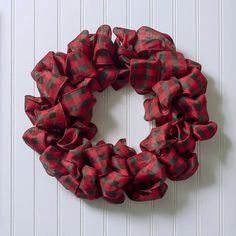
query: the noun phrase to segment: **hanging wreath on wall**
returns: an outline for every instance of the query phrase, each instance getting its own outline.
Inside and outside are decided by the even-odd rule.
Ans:
[[[101,25],[95,34],[91,34],[86,30],[82,31],[73,41],[69,43],[67,53],[57,52],[50,52],[36,65],[31,74],[36,83],[41,97],[25,96],[25,111],[34,126],[24,133],[23,139],[32,149],[40,154],[40,159],[47,173],[55,178],[67,189],[74,193],[77,197],[91,199],[103,198],[112,203],[122,203],[125,199],[125,192],[130,199],[137,201],[144,201],[162,198],[168,187],[166,183],[167,178],[174,181],[187,179],[195,173],[198,167],[198,161],[197,156],[194,152],[196,142],[211,138],[216,132],[217,124],[209,120],[205,93],[207,85],[207,80],[201,72],[201,64],[185,58],[183,54],[177,51],[171,37],[146,26],[141,27],[137,31],[118,27],[112,29],[116,37],[114,43],[111,39],[112,31],[108,25]],[[101,92],[111,85],[117,91],[129,83],[139,95],[150,94],[151,98],[144,100],[145,114],[144,118],[148,121],[155,121],[155,126],[150,133],[140,144],[141,152],[137,153],[133,148],[127,146],[125,139],[121,139],[114,145],[101,140],[94,146],[91,142],[97,131],[96,125],[91,122],[93,108],[96,102],[95,92]]]

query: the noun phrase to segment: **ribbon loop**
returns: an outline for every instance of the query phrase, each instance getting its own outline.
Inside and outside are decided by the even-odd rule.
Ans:
[[[36,110],[35,113],[36,118],[35,125],[37,127],[43,129],[63,129],[67,128],[68,124],[68,122],[63,109],[61,103],[58,103],[58,104],[48,109],[44,110]]]
[[[199,69],[193,68],[190,74],[187,75],[179,79],[179,83],[180,83],[183,89],[183,94],[185,94],[191,97],[198,96],[201,94],[203,94],[206,92],[207,82],[206,78],[205,77],[200,71]]]
[[[116,144],[115,144],[113,148],[113,152],[123,158],[125,158],[125,159],[135,155],[136,153],[136,151],[132,148],[126,145],[126,139],[121,139],[119,140],[118,140]]]
[[[147,138],[143,140],[140,144],[141,150],[143,151],[147,151],[157,153],[163,148],[164,148],[176,142],[176,138],[172,136],[171,136],[170,132],[171,128],[172,127],[170,123],[165,123],[164,125],[154,128],[153,127]]]
[[[40,72],[48,71],[58,75],[65,75],[65,66],[66,54],[58,52],[59,53],[55,53],[51,51],[50,51],[38,62],[31,73],[32,78],[37,82],[37,81],[40,76]]]
[[[183,111],[185,119],[189,121],[199,122],[201,123],[205,123],[209,121],[209,118],[207,110],[206,102],[206,98],[204,94],[201,95],[197,97],[191,98],[183,96],[179,97],[178,101],[177,102],[178,107]]]
[[[145,56],[150,56],[151,53],[158,51],[171,51],[175,50],[175,46],[173,41],[171,37],[168,35],[157,31],[149,27],[145,26],[142,27],[137,30],[138,41],[137,39],[135,46],[135,49],[137,53]]]
[[[165,171],[165,167],[158,161],[155,155],[149,152],[143,152],[131,157],[127,160],[127,163],[131,172],[134,176],[134,181],[131,183],[138,183],[144,181],[163,181],[163,183],[166,176]]]
[[[78,120],[79,121],[77,121],[71,126],[74,127],[78,128],[80,133],[80,137],[89,139],[90,140],[94,137],[97,132],[97,128],[96,125],[91,122],[87,125],[84,124]]]
[[[197,139],[201,141],[209,139],[214,136],[217,130],[217,126],[215,122],[214,122],[211,121],[206,124],[193,124],[193,132]]]
[[[67,58],[67,62],[66,71],[71,80],[72,85],[73,84],[78,84],[76,83],[81,82],[84,78],[88,77],[92,77],[96,75],[97,74],[96,70],[93,65],[90,61],[89,59],[83,52],[79,51],[74,51],[76,52],[72,52],[68,53]]]
[[[92,109],[96,102],[96,100],[95,96],[90,93],[86,88],[79,88],[81,89],[76,89],[71,92],[66,94],[61,97],[61,103],[64,109],[69,116],[76,117],[82,122],[85,124],[89,124],[91,120],[92,113]]]
[[[170,110],[166,110],[162,108],[160,104],[159,99],[158,97],[155,97],[151,99],[146,99],[144,102],[145,113],[144,118],[144,119],[148,121],[155,120],[157,126],[163,124],[168,121],[170,112]]]
[[[138,201],[145,201],[154,200],[162,198],[167,190],[168,187],[166,183],[161,184],[157,183],[151,183],[147,182],[145,183],[133,185],[127,185],[126,192],[128,196],[131,200]]]
[[[187,66],[186,61],[182,53],[181,53],[174,51],[160,51],[155,54],[155,58],[161,62],[161,68],[160,79],[163,80],[168,79],[172,76],[177,77],[177,78],[182,76],[186,74],[187,70]]]
[[[179,154],[177,152],[175,148],[170,148],[169,150],[162,153],[158,158],[161,162],[165,164],[167,168],[167,174],[168,178],[172,179],[172,180],[176,178],[182,174],[187,168],[187,164],[183,157]]]
[[[131,172],[134,177],[134,181],[127,185],[127,193],[130,198],[137,201],[153,200],[162,197],[167,188],[167,186],[164,182],[166,178],[165,166],[160,163],[157,159],[155,155],[149,152],[143,152],[131,157],[127,161],[127,163]]]
[[[102,191],[103,197],[107,200],[112,203],[121,203],[123,202],[125,198],[124,193],[124,188],[128,181],[129,181],[130,177],[128,176],[121,175],[121,174],[114,171],[112,171],[108,175],[100,177],[100,183]]]
[[[68,150],[76,148],[80,143],[81,142],[81,138],[79,136],[79,130],[75,128],[69,128],[65,129],[63,137],[59,140],[58,139],[57,146],[58,146],[63,149]]]
[[[159,61],[155,60],[134,59],[131,59],[130,62],[130,78],[129,76],[130,83],[135,90],[138,94],[145,94],[150,93],[153,85],[159,80],[160,66],[160,65]]]
[[[61,162],[66,155],[66,152],[61,149],[58,148],[50,145],[51,146],[48,146],[39,158],[45,169],[48,174],[52,176],[59,177],[68,174],[68,172],[66,168],[61,164]]]
[[[44,99],[40,97],[36,97],[28,95],[26,96],[25,97],[25,111],[31,122],[35,125],[36,119],[37,119],[36,115],[36,111],[39,110],[44,110],[50,108],[50,104]]]
[[[55,104],[56,100],[61,89],[67,81],[68,79],[68,77],[63,76],[55,74],[49,71],[43,71],[45,72],[40,72],[39,75],[37,82],[37,86],[40,93],[42,97],[45,97],[51,104]]]
[[[196,140],[193,134],[192,128],[190,124],[188,122],[184,121],[179,121],[181,122],[177,122],[173,127],[172,125],[171,134],[172,136],[176,137],[176,141],[173,145],[178,151],[179,153],[184,155],[192,153],[194,151],[196,143]]]
[[[91,43],[89,39],[89,31],[87,30],[83,30],[77,37],[68,44],[67,51],[68,53],[76,51],[80,51],[82,52],[89,57],[90,47],[91,47]]]
[[[169,79],[164,81],[160,81],[155,84],[152,88],[155,93],[159,99],[160,104],[161,104],[164,109],[169,109],[171,105],[173,100],[176,96],[180,94],[181,90],[181,87],[179,83],[179,80],[174,77],[172,77]]]
[[[112,58],[115,52],[114,44],[112,43],[111,38],[112,32],[110,26],[106,25],[103,25],[99,27],[96,33],[96,37],[94,51],[93,59],[97,66],[98,65],[109,65],[113,64],[113,60]]]
[[[95,168],[85,165],[82,170],[82,175],[83,177],[80,183],[79,187],[76,192],[76,195],[79,197],[90,199],[90,200],[98,198],[100,195],[99,196],[98,181],[98,177]]]
[[[40,154],[42,154],[45,149],[51,144],[57,142],[57,140],[59,140],[61,136],[61,133],[59,132],[55,132],[47,131],[39,129],[36,127],[32,127],[25,131],[24,135],[23,133],[23,138],[26,143],[33,149]]]
[[[108,144],[100,144],[98,145],[85,150],[87,157],[88,160],[91,164],[97,171],[99,175],[103,175],[109,172],[110,170],[110,168],[108,164],[108,160],[110,159],[111,152],[112,150],[110,145]]]

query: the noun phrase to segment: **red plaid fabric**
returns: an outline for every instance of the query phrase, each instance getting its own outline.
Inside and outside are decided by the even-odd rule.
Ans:
[[[55,103],[58,96],[60,90],[67,80],[69,78],[67,77],[55,74],[49,71],[45,71],[41,73],[37,81],[37,86],[40,93],[42,97],[44,97],[52,104],[54,104]]]
[[[167,169],[167,177],[173,180],[180,176],[187,168],[187,164],[184,158],[179,154],[177,152],[175,148],[171,148],[168,150],[163,152],[158,158],[161,162],[161,163],[165,164],[165,165]]]
[[[130,63],[130,59],[138,59],[139,57],[137,53],[135,52],[134,47],[136,36],[136,32],[132,30],[130,30],[119,28],[117,35],[117,37],[115,40],[115,46],[117,47],[117,51],[116,52],[119,60],[117,62],[117,66],[122,69],[124,68],[128,68],[129,70]]]
[[[90,199],[90,200],[95,199],[100,197],[100,195],[98,185],[98,177],[95,168],[85,165],[82,170],[82,175],[83,177],[80,183],[79,188],[78,190],[77,188],[76,195],[79,197]]]
[[[122,175],[125,176],[129,176],[129,171],[126,164],[126,159],[124,159],[128,157],[125,157],[125,158],[118,155],[115,155],[111,157],[111,161],[110,161],[112,169],[116,171]]]
[[[98,71],[97,80],[100,86],[101,87],[97,90],[100,92],[101,92],[105,89],[110,86],[110,84],[114,82],[115,81],[118,74],[118,70],[115,67],[111,66],[102,66],[97,68]]]
[[[63,53],[58,52],[56,53],[50,51],[50,52],[47,53],[44,58],[39,61],[31,73],[31,75],[36,82],[41,75],[41,72],[49,71],[53,73],[54,74],[61,75],[65,75],[65,71],[66,61],[67,55]]]
[[[152,89],[156,94],[162,107],[167,109],[171,107],[172,101],[181,91],[181,87],[179,83],[179,80],[174,77],[169,78],[171,79],[165,81],[161,81],[155,84]]]
[[[27,145],[28,145],[33,149],[40,154],[42,154],[47,147],[51,144],[58,141],[62,135],[61,132],[55,132],[47,131],[39,129],[36,127],[32,127],[25,131],[24,135],[23,133],[23,138]]]
[[[75,84],[81,81],[85,78],[88,77],[92,77],[96,75],[97,73],[95,68],[86,55],[80,51],[74,51],[76,52],[72,52],[68,53],[67,58],[67,74],[70,78],[72,84]]]
[[[149,56],[151,53],[159,51],[170,51],[175,50],[175,46],[173,41],[171,37],[168,35],[157,31],[149,27],[145,26],[142,27],[137,30],[137,34],[138,40],[136,41],[135,48],[136,52],[140,54],[145,56]]]
[[[66,156],[62,161],[63,163],[68,162],[73,164],[77,166],[77,168],[81,169],[83,166],[86,155],[86,153],[84,151],[92,146],[91,142],[89,140],[85,139],[83,139],[80,144],[79,146],[74,149],[71,149]]]
[[[173,124],[171,131],[170,131],[172,136],[176,137],[176,141],[173,145],[178,151],[181,154],[185,155],[193,152],[195,148],[196,140],[194,135],[193,134],[191,125],[187,122],[185,121],[181,121],[174,125]]]
[[[26,96],[25,97],[25,111],[27,115],[32,123],[33,124],[35,124],[36,120],[36,116],[35,112],[38,110],[42,110],[50,108],[50,104],[46,101],[43,99],[39,97],[36,97],[28,95]]]
[[[192,125],[193,129],[193,132],[196,138],[201,141],[209,139],[214,136],[217,130],[217,126],[215,122],[214,122],[211,121],[206,124],[194,124]]]
[[[205,93],[207,86],[207,80],[201,72],[201,65],[189,59],[185,59],[182,53],[177,52],[172,37],[146,26],[141,27],[138,31],[117,27],[112,30],[117,37],[112,42],[112,31],[109,25],[101,25],[94,35],[85,30],[69,43],[67,53],[50,52],[36,65],[31,74],[37,85],[41,97],[25,96],[25,111],[33,125],[22,135],[25,143],[40,154],[40,160],[48,174],[55,177],[64,187],[80,198],[94,199],[102,198],[111,203],[122,203],[125,199],[125,195],[135,201],[146,201],[162,198],[167,190],[166,178],[176,181],[187,179],[197,171],[199,165],[197,156],[194,152],[196,142],[211,138],[217,132],[217,125],[208,118]],[[125,139],[121,139],[114,145],[101,140],[94,146],[91,141],[97,132],[97,126],[91,122],[93,109],[96,102],[94,92],[101,92],[110,86],[117,90],[122,88],[129,82],[138,94],[147,94],[152,95],[143,102],[145,113],[144,118],[148,121],[153,120],[156,125],[149,134],[140,144],[142,152],[138,153],[132,148],[127,145]]]
[[[119,44],[125,48],[127,48],[135,44],[136,39],[137,35],[136,31],[134,30],[118,27],[114,27],[113,31],[116,36],[117,36],[116,40],[118,43]]]
[[[67,113],[69,116],[76,117],[82,122],[86,124],[90,123],[92,113],[92,109],[96,102],[96,98],[86,89],[84,88],[80,88],[82,89],[77,89],[73,91],[70,93],[66,94],[61,97],[61,103],[64,109]]]
[[[92,166],[96,169],[99,174],[103,175],[107,173],[110,169],[108,165],[108,163],[112,149],[110,145],[106,144],[100,144],[102,145],[98,145],[85,150],[88,159]]]
[[[187,66],[186,61],[182,53],[181,53],[174,51],[159,51],[161,52],[157,52],[155,56],[157,60],[160,60],[161,64],[161,75],[160,80],[169,79],[171,76],[178,77],[185,75],[187,71]]]
[[[112,43],[111,38],[112,32],[110,26],[106,25],[103,25],[99,27],[96,33],[96,43],[94,49],[93,61],[98,65],[109,65],[113,64],[113,57],[115,52],[115,48],[113,42]]]
[[[123,88],[128,82],[129,84],[130,72],[130,68],[129,70],[130,64],[130,59],[133,58],[138,58],[137,54],[134,50],[134,46],[137,36],[136,31],[134,30],[130,30],[128,29],[115,27],[113,30],[114,33],[117,37],[115,41],[115,44],[117,48],[117,52],[116,52],[119,59],[117,63],[120,68],[116,80],[112,83],[112,87],[116,90]]]
[[[185,156],[183,156],[179,155],[175,148],[171,148],[158,157],[159,160],[166,165],[167,169],[167,174],[168,178],[175,181],[187,179],[188,178],[195,173],[199,166],[196,154],[194,153],[189,154]]]
[[[101,91],[102,89],[102,88],[99,83],[97,77],[95,76],[96,77],[88,78],[90,77],[86,78],[79,83],[77,84],[76,88],[81,89],[79,88],[83,88],[85,87],[90,93],[94,93],[96,91]]]
[[[80,142],[79,146],[74,149],[71,149],[63,159],[61,163],[67,169],[71,176],[77,179],[81,179],[81,171],[83,167],[85,164],[85,160],[86,156],[85,149],[92,147],[90,141],[86,139],[82,139],[81,144]]]
[[[136,151],[132,148],[126,145],[126,139],[120,139],[113,147],[113,152],[123,158],[127,158],[135,155],[136,153]]]
[[[118,90],[122,88],[127,84],[128,84],[129,80],[129,75],[130,73],[128,69],[123,69],[119,70],[115,81],[112,83],[112,87],[116,90]]]
[[[138,94],[146,94],[150,92],[152,87],[159,79],[159,73],[160,65],[159,61],[153,60],[133,59],[131,59],[130,64],[130,75],[129,80],[130,78],[130,83]]]
[[[113,171],[108,174],[109,175],[103,176],[100,179],[101,190],[102,189],[103,198],[108,200],[109,202],[116,203],[122,203],[124,200],[125,199],[124,190],[125,185],[126,185],[130,178],[129,176],[125,176],[118,173],[114,171]]]
[[[59,176],[58,180],[64,187],[74,193],[76,193],[76,192],[78,188],[80,183],[77,179],[70,175],[64,175],[60,177]]]
[[[199,165],[196,153],[192,153],[188,155],[185,158],[186,162],[188,166],[186,170],[179,176],[174,179],[175,180],[183,180],[187,179],[193,175],[197,170]]]
[[[66,129],[65,129],[63,137],[59,140],[58,139],[57,146],[58,146],[63,149],[68,150],[76,148],[81,142],[81,139],[79,135],[79,129],[75,128],[68,128]]]
[[[206,98],[204,94],[203,94],[198,97],[192,98],[191,98],[183,96],[180,97],[177,102],[178,107],[183,111],[185,119],[187,120],[194,121],[202,123],[204,123],[208,122],[209,118],[207,110],[206,102]]]
[[[170,145],[176,141],[176,138],[170,135],[171,125],[170,123],[167,123],[163,125],[152,129],[150,133],[147,138],[143,140],[140,144],[141,150],[144,151],[148,151],[156,153],[159,153],[159,151],[169,145]]]
[[[44,167],[47,173],[52,176],[58,177],[68,174],[68,172],[67,170],[61,163],[66,154],[62,149],[52,146],[48,146],[50,147],[47,147],[40,157],[40,160]]]
[[[160,104],[159,99],[158,97],[154,97],[153,99],[147,99],[144,101],[144,105],[145,111],[144,119],[148,121],[155,120],[156,122],[156,124],[160,125],[166,122],[168,119],[170,112],[170,110],[168,109],[163,109]]]
[[[160,184],[156,183],[144,182],[145,183],[137,184],[127,185],[126,192],[128,196],[131,200],[138,201],[143,201],[154,200],[162,198],[167,190],[168,186],[166,183]]]
[[[142,152],[127,159],[127,163],[131,172],[134,177],[134,179],[131,184],[127,186],[127,193],[130,198],[138,201],[146,199],[150,200],[160,198],[165,190],[165,186],[164,182],[166,178],[165,166],[160,163],[157,159],[155,155],[149,152]],[[142,187],[146,185],[148,187]],[[160,186],[162,186],[160,190]]]
[[[80,133],[80,137],[89,139],[90,140],[94,137],[97,132],[97,128],[95,124],[91,123],[91,122],[87,125],[84,124],[78,120],[79,121],[77,121],[71,126],[74,127],[78,128]]]
[[[90,36],[88,30],[83,30],[77,37],[68,44],[67,51],[68,53],[76,51],[81,51],[86,54],[89,58],[90,54],[92,43],[90,40]]]
[[[193,69],[195,68],[201,71],[201,64],[199,64],[199,63],[189,59],[186,59],[186,60],[188,71],[189,74],[192,70]]]
[[[127,163],[131,172],[134,176],[134,180],[133,183],[137,183],[141,182],[145,179],[147,181],[154,181],[159,180],[157,181],[165,182],[164,181],[166,177],[165,170],[165,166],[160,163],[157,159],[155,155],[149,152],[143,152],[131,157],[127,160]]]
[[[34,148],[35,151],[41,154],[41,153],[45,152],[44,151],[48,146],[46,142],[46,133],[42,130],[39,129],[35,127],[32,127],[25,131],[24,135],[23,133],[23,138],[26,144],[32,148]]]
[[[68,122],[64,113],[64,111],[61,104],[59,103],[53,107],[50,108],[45,110],[36,110],[35,113],[36,119],[35,124],[38,128],[45,129],[65,129],[67,126]]]
[[[189,74],[179,79],[179,83],[180,83],[183,89],[183,94],[185,94],[191,97],[193,97],[202,94],[206,92],[207,82],[207,81],[204,75],[198,69],[194,68]]]

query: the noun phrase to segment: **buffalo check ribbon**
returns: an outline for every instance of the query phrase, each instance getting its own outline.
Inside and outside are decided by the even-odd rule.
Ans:
[[[67,189],[80,198],[94,199],[102,198],[111,203],[122,203],[125,199],[125,195],[135,201],[144,201],[158,199],[163,197],[168,187],[166,180],[177,181],[187,179],[195,173],[199,165],[195,151],[196,142],[209,139],[217,132],[217,124],[209,120],[206,97],[207,79],[202,73],[200,64],[184,57],[182,53],[178,52],[171,37],[164,33],[159,32],[149,27],[143,26],[136,31],[129,29],[114,27],[113,32],[116,37],[112,42],[112,31],[109,25],[101,25],[93,35],[86,30],[82,31],[74,40],[69,43],[67,53],[57,52],[48,52],[36,65],[31,74],[37,85],[40,96],[36,97],[29,95],[25,95],[25,111],[33,126],[24,133],[23,138],[27,145],[40,154],[40,161],[49,175],[54,177]],[[116,90],[123,88],[128,82],[137,93],[142,95],[147,94],[151,95],[143,103],[145,112],[144,119],[148,121],[154,121],[155,125],[148,136],[140,143],[141,152],[137,153],[134,149],[128,146],[125,139],[121,139],[114,145],[102,140],[93,145],[92,140],[97,131],[96,125],[91,122],[94,107],[96,103],[95,93],[104,91],[107,87],[111,86]]]

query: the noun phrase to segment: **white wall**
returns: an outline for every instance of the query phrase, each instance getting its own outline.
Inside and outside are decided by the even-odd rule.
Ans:
[[[76,236],[124,236],[193,236],[231,236],[236,235],[235,213],[236,209],[236,154],[235,91],[236,83],[235,72],[236,38],[235,26],[236,18],[236,1],[230,0],[80,0],[0,0],[0,236]],[[143,25],[150,25],[160,31],[166,32],[173,36],[179,50],[189,57],[202,63],[204,72],[208,77],[208,107],[211,119],[219,123],[219,132],[213,139],[200,144],[197,148],[200,161],[200,169],[195,176],[185,182],[169,183],[169,189],[164,199],[150,202],[138,203],[127,200],[123,205],[110,205],[101,200],[89,201],[77,199],[46,174],[35,153],[24,144],[21,137],[23,132],[31,125],[24,113],[23,104],[25,94],[38,94],[30,74],[35,63],[49,50],[66,50],[66,44],[74,38],[84,27],[93,32],[102,23],[107,23],[113,26],[125,26],[137,29]],[[128,88],[116,93],[110,89],[98,97],[99,101],[95,110],[95,122],[100,129],[98,137],[103,137],[107,140],[113,142],[122,137],[126,137],[130,145],[137,148],[139,141],[145,137],[151,126],[143,120],[142,98]]]

